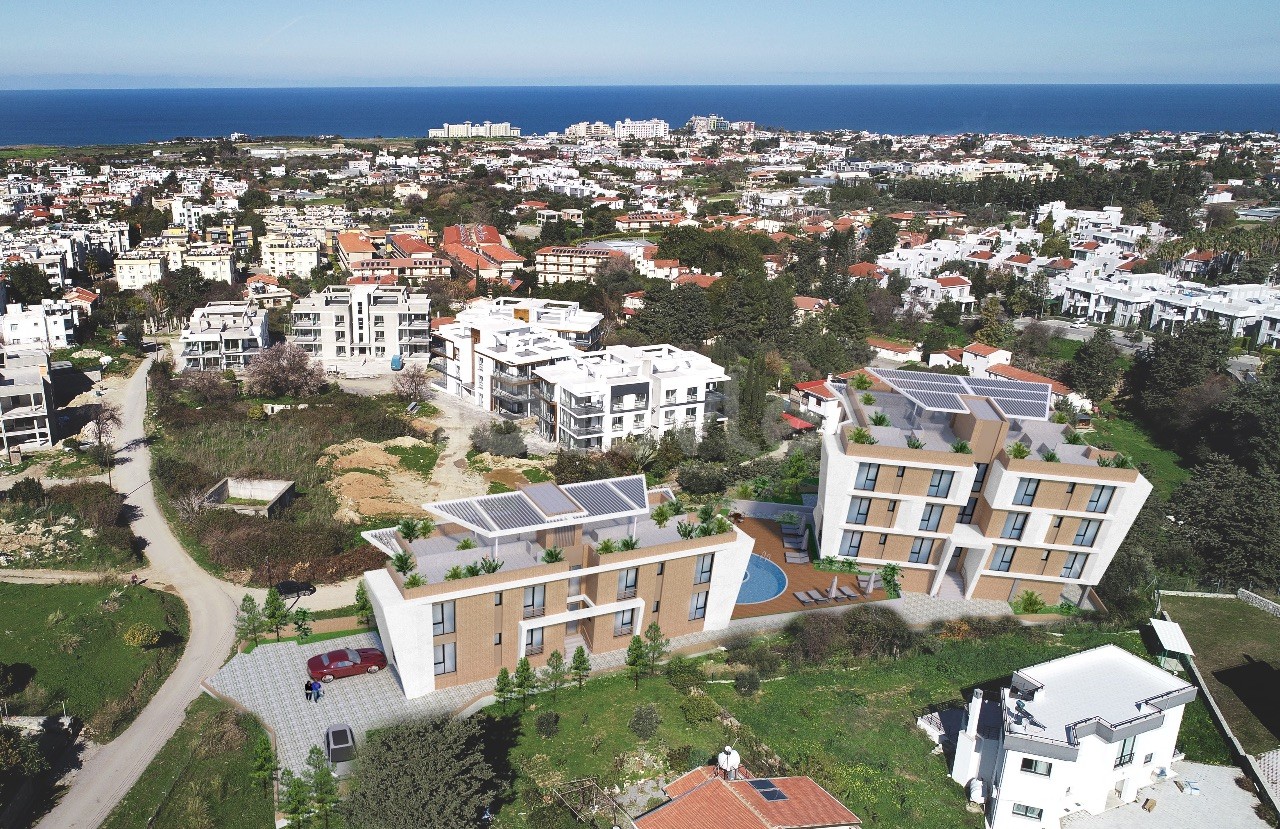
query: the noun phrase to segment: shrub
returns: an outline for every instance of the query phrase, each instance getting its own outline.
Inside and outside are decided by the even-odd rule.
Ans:
[[[727,468],[723,464],[711,462],[695,461],[687,461],[679,466],[677,474],[677,480],[683,491],[693,494],[714,494],[723,493],[728,485],[729,479]]]
[[[549,739],[555,737],[559,731],[560,714],[550,710],[539,712],[535,719],[535,728],[538,734],[545,739]]]
[[[753,695],[759,691],[761,686],[761,682],[759,674],[754,670],[747,670],[736,674],[734,680],[734,686],[737,693],[744,696],[749,696]]]
[[[1026,459],[1030,453],[1030,449],[1024,444],[1019,441],[1015,441],[1006,447],[1006,451],[1009,457],[1017,460]]]
[[[692,745],[687,745],[673,746],[668,749],[666,755],[668,765],[673,771],[682,772],[689,769],[695,765],[696,750]]]
[[[681,711],[687,723],[695,725],[711,722],[720,716],[721,707],[710,697],[700,692],[688,696],[681,704]]]
[[[422,575],[420,573],[414,572],[407,577],[404,582],[404,587],[407,589],[411,589],[423,586],[426,582]]]
[[[1010,604],[1015,613],[1022,614],[1034,614],[1039,613],[1045,609],[1046,603],[1042,597],[1037,593],[1030,590],[1025,590]]]
[[[149,624],[144,622],[137,622],[126,630],[123,636],[123,641],[131,647],[148,648],[158,644],[160,640],[160,633]]]
[[[690,689],[700,686],[705,679],[699,662],[680,655],[673,655],[664,667],[664,673],[669,685],[686,694]]]
[[[44,499],[44,487],[38,479],[30,477],[24,477],[12,485],[8,491],[9,500],[25,504],[38,504]]]
[[[656,734],[661,722],[659,711],[657,705],[653,703],[649,703],[637,707],[628,725],[629,729],[641,740],[648,740]]]
[[[900,616],[888,609],[871,605],[859,605],[851,608],[844,613],[842,618],[852,653],[857,656],[896,656],[912,648],[919,637]]]
[[[869,445],[874,445],[879,441],[872,436],[868,429],[861,427],[856,427],[850,431],[849,438],[854,444]]]
[[[805,614],[795,618],[786,628],[791,640],[790,660],[793,665],[817,665],[825,661],[834,653],[845,649],[845,631],[840,619],[830,614]]]
[[[478,452],[504,457],[524,457],[528,452],[527,446],[519,426],[514,422],[502,420],[477,426],[472,430],[470,437],[473,448]]]
[[[245,370],[244,388],[248,394],[266,397],[301,397],[317,394],[325,387],[326,381],[323,368],[317,363],[300,347],[291,343],[279,343],[266,349],[250,360]]]

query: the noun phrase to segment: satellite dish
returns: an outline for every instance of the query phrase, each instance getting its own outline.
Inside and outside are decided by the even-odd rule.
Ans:
[[[731,780],[736,779],[737,771],[741,764],[740,754],[730,746],[726,746],[722,752],[717,755],[717,765],[724,774],[725,778]]]

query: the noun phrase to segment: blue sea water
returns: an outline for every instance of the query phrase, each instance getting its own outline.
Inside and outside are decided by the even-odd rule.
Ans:
[[[140,142],[184,136],[216,136],[239,132],[258,135],[420,136],[445,122],[508,121],[530,134],[558,130],[578,121],[661,118],[678,127],[694,114],[716,113],[728,118],[796,130],[849,128],[900,134],[973,132],[1063,136],[1102,135],[1134,130],[1207,131],[1280,130],[1280,85],[861,85],[857,86],[667,86],[185,89],[0,90],[0,146],[29,143],[67,145]]]

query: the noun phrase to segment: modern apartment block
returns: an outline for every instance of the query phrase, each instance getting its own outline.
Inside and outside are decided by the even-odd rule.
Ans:
[[[590,281],[612,262],[627,266],[629,262],[625,254],[619,251],[601,249],[566,246],[547,246],[535,251],[535,269],[541,284],[555,284],[574,281]]]
[[[80,306],[63,299],[58,300],[46,299],[35,305],[8,304],[4,302],[4,289],[0,286],[0,343],[10,346],[22,346],[52,350],[64,348],[75,343],[75,329],[80,319]]]
[[[573,355],[554,364],[534,369],[538,381],[532,411],[538,419],[539,433],[569,449],[607,450],[616,442],[638,435],[657,436],[677,428],[690,428],[700,435],[706,418],[723,414],[723,385],[729,379],[723,368],[704,355],[667,345],[640,346],[610,346],[600,352]]]
[[[14,348],[10,346],[0,350],[0,447],[8,455],[21,448],[38,449],[51,447],[56,437],[56,424],[53,415],[54,401],[48,352],[35,348]]]
[[[223,371],[227,369],[237,370],[245,367],[251,359],[269,345],[267,311],[256,303],[248,301],[223,301],[210,303],[195,309],[190,320],[181,333],[177,355],[177,370]]]
[[[320,242],[312,235],[304,233],[270,233],[263,237],[260,244],[262,265],[273,277],[280,278],[309,276],[312,270],[322,263]]]
[[[527,658],[536,670],[554,650],[570,657],[579,645],[594,654],[623,649],[654,620],[668,638],[727,627],[755,541],[728,522],[718,522],[701,537],[681,538],[675,518],[659,527],[650,510],[672,498],[669,490],[647,490],[643,475],[563,485],[536,483],[519,491],[423,505],[440,522],[431,536],[408,541],[394,528],[363,532],[364,538],[390,556],[405,551],[413,556],[422,586],[406,587],[406,579],[389,566],[364,575],[383,647],[410,698],[454,686],[493,678],[503,666],[513,671],[519,658]],[[467,576],[467,572],[496,568],[495,572]]]
[[[430,299],[427,295],[411,293],[406,286],[366,285],[335,285],[296,301],[291,309],[292,331],[286,339],[298,345],[317,359],[327,363],[365,363],[372,358],[381,361],[389,370],[391,357],[428,360],[431,346]]]
[[[515,418],[529,417],[536,399],[535,386],[539,382],[534,370],[580,353],[576,347],[552,330],[501,315],[477,314],[438,327],[432,332],[431,365],[443,375],[445,393],[457,396],[485,410]]]
[[[1106,645],[1016,671],[998,699],[985,699],[981,689],[974,690],[957,736],[951,777],[986,803],[987,826],[993,829],[1057,829],[1063,817],[1080,811],[1095,814],[1135,800],[1139,789],[1175,775],[1171,769],[1184,708],[1196,695],[1195,687],[1155,665],[1115,645]]]
[[[537,326],[547,329],[580,350],[592,350],[599,347],[603,314],[582,309],[577,302],[532,298],[499,297],[494,299],[475,301],[457,315],[457,321],[468,322],[486,318],[512,320]]]
[[[848,419],[832,434],[823,434],[819,502],[815,509],[821,556],[852,560],[867,568],[898,564],[904,590],[938,596],[1009,600],[1030,589],[1049,603],[1086,604],[1151,491],[1151,484],[1135,469],[1110,466],[1113,453],[1069,441],[1070,427],[1049,421],[1052,391],[1048,384],[895,370],[867,369],[874,383],[868,390],[834,384]]]

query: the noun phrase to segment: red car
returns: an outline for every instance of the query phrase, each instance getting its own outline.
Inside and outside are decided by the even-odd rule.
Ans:
[[[387,666],[387,660],[383,652],[375,648],[364,648],[352,649],[348,648],[333,651],[310,658],[307,664],[309,676],[313,679],[328,683],[334,679],[364,673],[374,674]]]

